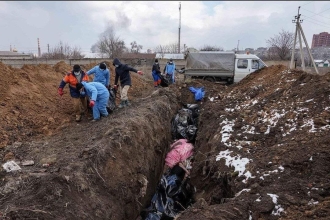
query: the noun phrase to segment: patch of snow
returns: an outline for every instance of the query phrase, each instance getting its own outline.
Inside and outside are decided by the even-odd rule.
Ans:
[[[306,112],[304,111],[308,112],[309,110],[309,108],[297,108],[297,111],[300,112]]]
[[[306,102],[310,102],[314,100],[315,99],[310,99],[308,100],[304,101]]]
[[[254,100],[252,103],[252,105],[254,105],[258,103],[258,100]]]
[[[229,155],[233,152],[228,150],[224,151],[221,151],[217,157],[216,156],[216,161],[218,161],[223,158],[226,160],[226,166],[231,167],[229,166],[234,166],[235,170],[235,172],[237,171],[239,172],[238,176],[240,176],[244,175],[248,178],[251,178],[251,174],[249,171],[245,172],[245,165],[249,163],[250,159],[246,158],[241,158],[240,155],[234,156],[236,157],[232,157]]]
[[[275,208],[273,210],[271,214],[274,215],[281,215],[279,214],[285,210],[281,207],[282,206],[277,204],[278,195],[274,194],[271,194],[267,193],[267,195],[269,195],[272,199],[273,203],[275,204]]]
[[[214,101],[214,97],[209,98],[210,101],[213,102]]]
[[[302,128],[307,126],[311,126],[311,130],[310,128],[309,132],[314,133],[316,132],[316,129],[315,128],[313,119],[308,119],[310,120],[304,120],[305,124],[300,127]]]
[[[260,179],[263,180],[265,179],[261,176]]]
[[[239,192],[235,194],[235,197],[237,197],[243,192],[248,192],[252,189],[244,189]]]
[[[284,171],[284,167],[282,165],[277,168],[280,169],[282,173]]]
[[[309,160],[310,161],[312,161],[313,160],[312,155]]]
[[[230,112],[234,112],[235,109],[227,108],[225,108],[225,111]]]
[[[319,203],[318,201],[314,201],[312,198],[308,203],[308,205],[315,205]]]
[[[261,198],[260,200],[261,197],[261,196],[254,201],[259,202],[261,202]]]

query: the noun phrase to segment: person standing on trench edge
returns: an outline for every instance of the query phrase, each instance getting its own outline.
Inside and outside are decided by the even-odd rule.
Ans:
[[[139,75],[143,75],[143,72],[137,70],[132,67],[131,67],[126,64],[122,64],[119,60],[118,58],[115,58],[113,62],[113,64],[116,68],[115,69],[115,83],[114,87],[117,91],[118,85],[118,81],[120,78],[121,90],[121,102],[119,106],[117,107],[122,108],[130,105],[127,94],[129,89],[132,84],[131,81],[131,77],[129,71],[132,71],[139,74]]]
[[[68,82],[69,84],[70,94],[73,99],[74,106],[75,118],[76,122],[80,122],[82,117],[82,114],[86,114],[87,110],[87,102],[86,95],[82,95],[76,87],[77,83],[86,82],[88,82],[89,79],[87,74],[83,71],[82,71],[80,66],[78,65],[74,65],[72,71],[68,73],[67,74],[62,80],[59,86],[58,90],[58,94],[61,96],[64,94],[63,89]]]
[[[165,70],[166,77],[169,81],[171,85],[172,84],[175,82],[175,71],[176,69],[175,64],[172,59],[172,57],[167,64],[166,63]]]
[[[152,67],[152,74],[154,81],[154,87],[157,88],[159,88],[157,87],[161,84],[161,80],[160,76],[161,72],[160,70],[160,66],[158,62],[158,59],[155,59],[155,61]]]
[[[83,83],[78,83],[76,86],[80,93],[82,94],[86,94],[90,97],[90,101],[89,105],[92,109],[93,111],[93,118],[92,122],[94,122],[100,120],[101,116],[104,117],[108,117],[108,112],[106,108],[108,102],[109,96],[109,92],[107,88],[101,83],[97,82],[81,82]]]

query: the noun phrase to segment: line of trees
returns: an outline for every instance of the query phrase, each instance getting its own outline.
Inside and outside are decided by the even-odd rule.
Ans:
[[[105,31],[100,34],[97,42],[91,46],[91,51],[94,53],[98,53],[104,55],[104,59],[106,57],[112,59],[116,57],[120,57],[123,53],[140,53],[143,48],[143,46],[139,44],[135,41],[131,42],[127,47],[125,41],[116,34],[115,30],[112,26],[108,26]],[[268,48],[267,57],[262,57],[263,59],[278,60],[289,60],[293,48],[294,34],[288,31],[282,29],[279,34],[275,35],[267,40],[266,41]],[[85,58],[81,51],[80,47],[76,46],[71,46],[67,43],[60,41],[57,45],[49,49],[49,53],[43,53],[41,58],[56,59],[78,59]],[[178,43],[171,43],[166,45],[159,45],[154,48],[154,53],[160,53],[163,58],[166,53],[178,53]],[[206,44],[198,50],[203,51],[224,51],[223,47],[217,46],[215,45],[213,46]],[[180,49],[183,53],[186,49],[185,45]]]
[[[68,43],[63,43],[65,42],[60,41],[57,45],[51,48],[49,48],[49,52],[45,53],[42,54],[41,58],[54,59],[79,59],[84,58],[84,56],[81,51],[80,47],[76,46],[71,47]]]

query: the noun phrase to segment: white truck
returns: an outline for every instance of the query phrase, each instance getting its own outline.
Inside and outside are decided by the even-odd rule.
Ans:
[[[224,81],[230,84],[237,82],[241,80],[250,73],[267,66],[260,58],[255,55],[247,53],[248,54],[236,54],[233,52],[226,52],[201,51],[197,52],[188,52],[186,55],[186,63],[184,73],[185,77],[190,76],[193,78],[199,78],[213,82],[220,81]]]

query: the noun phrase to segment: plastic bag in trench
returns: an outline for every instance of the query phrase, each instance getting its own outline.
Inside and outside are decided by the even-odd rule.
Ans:
[[[106,107],[109,114],[113,112],[116,107],[115,98],[116,100],[116,90],[114,88],[110,88],[112,89],[109,89],[109,99],[107,105],[107,107]]]
[[[203,98],[205,94],[204,89],[204,87],[199,88],[189,87],[189,90],[193,93],[195,94],[195,100],[198,101],[202,100],[202,98]]]
[[[140,213],[141,217],[146,220],[154,220],[173,219],[176,215],[193,202],[193,187],[189,184],[187,180],[183,180],[185,172],[182,168],[177,165],[175,165],[168,174],[163,175],[157,187],[156,193],[154,195],[151,201],[151,205]]]

